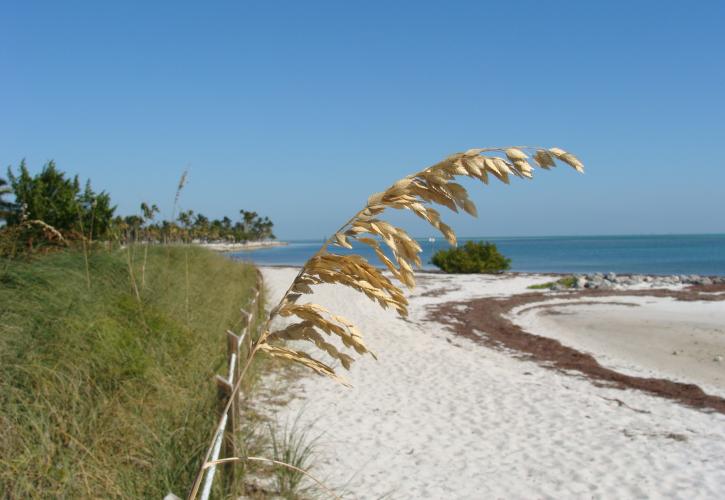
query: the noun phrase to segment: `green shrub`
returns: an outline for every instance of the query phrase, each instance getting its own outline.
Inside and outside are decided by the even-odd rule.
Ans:
[[[434,254],[431,262],[446,273],[498,273],[509,269],[511,261],[499,252],[495,244],[488,242],[476,242],[470,241],[461,247],[440,250]]]

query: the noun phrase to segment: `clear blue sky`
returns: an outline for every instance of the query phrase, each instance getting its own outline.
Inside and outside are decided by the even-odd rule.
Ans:
[[[485,187],[475,184],[471,195],[480,208],[481,218],[448,217],[461,235],[512,235],[725,232],[725,3],[720,1],[494,2],[236,1],[222,2],[65,2],[5,1],[0,8],[0,166],[17,165],[24,156],[34,171],[51,158],[63,169],[92,179],[95,188],[109,190],[121,213],[136,212],[141,201],[157,202],[168,215],[180,172],[189,165],[189,183],[180,204],[213,217],[250,209],[273,218],[279,238],[316,238],[328,234],[358,208],[372,192],[451,153],[473,147],[518,144],[558,145],[579,155],[589,169],[583,177],[567,169],[539,173],[533,181]],[[432,232],[415,221],[407,226],[419,237]]]

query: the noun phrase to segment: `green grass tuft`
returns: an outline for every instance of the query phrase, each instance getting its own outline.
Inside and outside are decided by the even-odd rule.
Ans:
[[[569,276],[562,278],[555,281],[539,284],[532,285],[528,286],[528,289],[551,289],[557,284],[562,286],[565,288],[571,288],[575,287],[577,281],[576,277],[572,276]]]
[[[291,425],[287,424],[280,430],[270,427],[270,433],[273,459],[306,471],[310,472],[312,468],[312,461],[314,454],[316,439],[310,437],[311,428],[307,426],[301,426],[298,416]],[[310,493],[310,488],[304,486],[305,475],[301,472],[284,466],[274,466],[274,473],[278,494],[288,500],[303,498]]]

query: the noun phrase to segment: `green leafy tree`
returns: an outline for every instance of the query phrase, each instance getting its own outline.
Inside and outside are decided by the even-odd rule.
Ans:
[[[89,180],[86,184],[85,189],[81,191],[78,177],[69,178],[57,168],[55,162],[51,161],[44,165],[40,173],[31,175],[24,160],[20,164],[17,176],[9,167],[8,176],[16,201],[16,210],[11,211],[7,217],[7,225],[20,225],[26,220],[40,220],[68,236],[79,235],[102,238],[108,235],[116,206],[111,206],[110,196],[106,192],[94,193]]]
[[[55,163],[51,161],[45,165],[40,173],[35,176],[31,176],[24,159],[19,165],[19,175],[15,175],[12,169],[8,169],[8,176],[16,198],[16,203],[19,209],[8,216],[8,225],[17,225],[22,223],[24,219],[41,220],[59,230],[74,230],[78,228],[79,206],[77,198],[80,190],[78,178],[67,179],[64,173],[57,169]]]
[[[111,205],[111,197],[105,192],[98,193],[94,192],[89,181],[82,192],[78,176],[69,178],[57,168],[54,161],[47,162],[39,174],[31,175],[24,159],[20,164],[17,176],[12,169],[8,167],[8,176],[15,198],[15,209],[7,213],[7,225],[19,227],[19,237],[25,240],[29,247],[33,247],[33,240],[44,240],[44,227],[34,224],[23,224],[27,221],[40,221],[51,226],[62,233],[67,240],[80,237],[89,238],[107,238],[116,207]]]
[[[488,242],[476,242],[470,241],[461,247],[440,250],[434,254],[431,262],[446,273],[497,273],[510,269],[511,260],[502,255],[498,250],[495,244]]]
[[[90,179],[86,184],[84,191],[78,198],[80,212],[82,219],[82,228],[86,236],[92,241],[94,237],[106,238],[109,234],[114,213],[116,207],[111,205],[110,195],[106,192],[96,193],[92,189]]]

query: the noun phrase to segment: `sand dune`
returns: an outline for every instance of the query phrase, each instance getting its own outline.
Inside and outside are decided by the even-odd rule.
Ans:
[[[317,376],[304,377],[289,389],[299,396],[275,415],[282,424],[301,415],[320,435],[315,473],[348,494],[346,498],[458,499],[501,498],[722,498],[725,494],[725,414],[707,413],[637,391],[598,387],[584,378],[561,373],[516,357],[516,353],[490,348],[456,335],[440,324],[426,319],[430,305],[479,297],[525,293],[528,285],[549,280],[544,276],[490,277],[423,274],[411,301],[411,317],[406,321],[380,310],[354,291],[326,285],[314,294],[313,299],[356,321],[366,335],[366,341],[379,357],[377,362],[368,357],[358,361],[347,375],[354,388],[347,389]],[[263,268],[271,302],[276,302],[294,276],[294,269]]]

